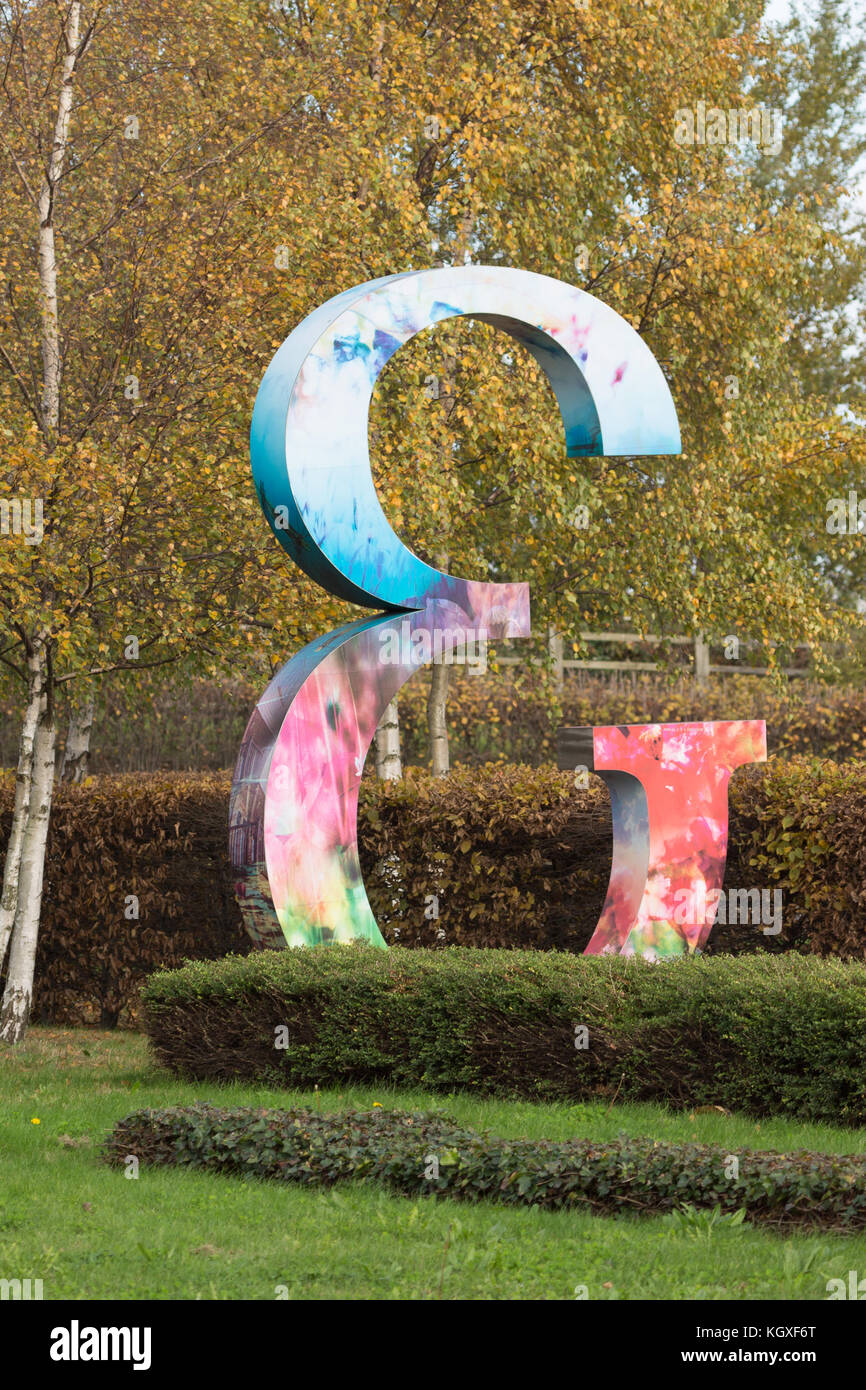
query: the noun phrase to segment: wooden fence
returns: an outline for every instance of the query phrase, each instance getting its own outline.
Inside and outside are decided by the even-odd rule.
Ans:
[[[710,660],[710,646],[700,635],[663,637],[619,632],[580,632],[581,640],[588,643],[657,645],[661,643],[692,647],[694,656],[694,676],[698,684],[706,684],[712,675],[719,674],[768,675],[770,667],[745,666],[730,662],[714,664]],[[562,636],[550,629],[548,641],[549,658],[557,687],[561,688],[566,670],[573,669],[621,671],[625,672],[654,671],[660,669],[660,663],[637,660],[564,659]],[[522,665],[532,658],[516,655],[500,655],[498,659],[499,664]],[[783,674],[789,677],[805,677],[810,674],[808,668],[783,668]]]

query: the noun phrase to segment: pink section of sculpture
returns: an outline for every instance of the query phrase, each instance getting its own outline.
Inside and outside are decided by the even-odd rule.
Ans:
[[[610,786],[614,815],[614,853],[610,884],[601,917],[587,949],[588,954],[616,953],[661,958],[701,949],[714,922],[724,876],[728,835],[728,784],[735,767],[766,760],[766,726],[762,720],[703,723],[599,727],[592,730],[594,769]]]

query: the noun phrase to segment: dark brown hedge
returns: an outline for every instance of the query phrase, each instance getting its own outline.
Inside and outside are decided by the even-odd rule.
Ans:
[[[371,903],[389,943],[434,947],[457,945],[522,947],[582,952],[598,920],[610,870],[611,825],[607,792],[596,778],[586,790],[576,790],[571,776],[550,767],[458,768],[445,780],[415,771],[401,783],[381,784],[365,776],[359,812],[361,859]],[[44,1021],[113,1023],[128,1020],[142,979],[156,968],[250,949],[235,905],[226,848],[229,774],[120,774],[57,790],[50,836],[36,987],[36,1016]],[[735,771],[731,786],[730,843],[726,887],[782,889],[784,926],[779,937],[764,936],[759,927],[716,927],[709,948],[726,952],[802,950],[818,954],[866,958],[866,763],[838,764],[802,757]],[[0,844],[8,837],[13,783],[8,774],[0,783]],[[128,895],[139,897],[139,920],[123,915]]]
[[[550,767],[490,766],[483,769],[460,767],[441,780],[414,772],[399,782],[363,786],[359,816],[362,865],[369,896],[386,939],[392,944],[516,946],[583,952],[599,919],[610,873],[611,819],[607,790],[598,778],[585,790],[575,790],[573,776]]]
[[[226,852],[228,775],[159,773],[122,775],[92,779],[82,786],[57,785],[50,828],[34,997],[34,1019],[45,1022],[114,1024],[133,1020],[140,984],[153,969],[178,965],[186,958],[210,959],[251,949],[239,919]],[[0,784],[0,844],[6,845],[11,822],[13,783],[8,773]],[[138,919],[126,916],[130,896],[138,897]]]

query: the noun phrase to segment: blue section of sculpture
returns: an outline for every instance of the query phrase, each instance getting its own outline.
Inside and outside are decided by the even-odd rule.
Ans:
[[[253,474],[261,505],[281,544],[312,578],[336,595],[371,608],[414,609],[437,597],[462,605],[462,582],[429,566],[410,551],[394,533],[378,501],[370,469],[367,430],[368,411],[376,378],[399,346],[434,323],[458,316],[474,317],[505,330],[528,348],[548,376],[562,412],[568,454],[575,456],[679,453],[680,437],[675,407],[661,369],[646,344],[624,319],[588,293],[545,276],[514,269],[469,266],[411,272],[374,281],[338,295],[307,317],[281,346],[266,372],[255,404],[251,434]]]

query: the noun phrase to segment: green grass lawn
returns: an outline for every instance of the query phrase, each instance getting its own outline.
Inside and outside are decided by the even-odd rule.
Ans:
[[[614,1106],[515,1103],[378,1088],[306,1093],[233,1085],[182,1083],[153,1065],[141,1035],[80,1029],[34,1028],[19,1049],[0,1048],[0,1278],[42,1278],[45,1298],[246,1299],[302,1298],[397,1299],[573,1299],[582,1285],[590,1299],[825,1299],[827,1279],[866,1271],[866,1236],[778,1235],[764,1228],[626,1215],[617,1218],[393,1196],[374,1186],[347,1184],[328,1192],[178,1170],[142,1168],[135,1181],[99,1162],[99,1147],[114,1123],[134,1109],[207,1100],[219,1104],[316,1105],[325,1109],[385,1107],[441,1110],[470,1126],[509,1137],[604,1137],[624,1133],[737,1146],[853,1152],[866,1148],[866,1132],[706,1113],[676,1113],[654,1105]]]

